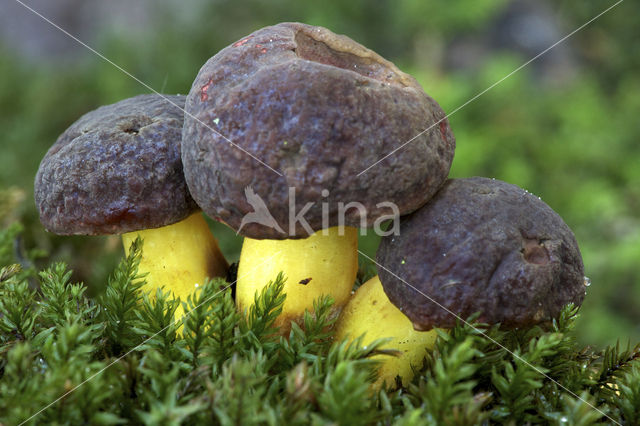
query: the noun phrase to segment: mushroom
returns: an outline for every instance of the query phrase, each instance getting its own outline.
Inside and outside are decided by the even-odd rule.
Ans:
[[[390,302],[383,289],[379,276],[375,276],[360,286],[342,310],[336,326],[335,339],[339,340],[349,337],[353,338],[363,336],[362,344],[367,345],[378,339],[391,339],[379,349],[398,350],[397,356],[390,356],[386,354],[375,355],[371,358],[379,361],[377,378],[372,387],[378,389],[384,386],[390,389],[396,388],[396,377],[400,377],[402,385],[406,386],[414,376],[414,372],[421,367],[423,361],[429,350],[433,349],[437,336],[436,330],[426,331],[415,331],[410,320],[394,305]]]
[[[425,93],[415,79],[372,51],[344,36],[337,35],[324,28],[297,23],[281,23],[255,32],[225,48],[204,64],[197,76],[187,98],[182,150],[186,179],[194,198],[207,214],[227,224],[245,237],[238,270],[237,303],[243,309],[252,303],[255,292],[281,270],[289,277],[285,289],[287,297],[281,318],[297,318],[312,306],[312,300],[323,294],[332,294],[337,310],[348,300],[357,269],[357,227],[369,227],[398,214],[410,213],[425,203],[445,181],[452,161],[455,142],[444,113],[434,100]],[[373,167],[369,167],[410,140],[408,144]],[[265,262],[265,257],[277,253],[276,260]],[[328,254],[343,261],[332,264]]]
[[[379,279],[388,298],[369,297],[359,289],[346,307],[337,327],[338,336],[357,336],[367,331],[366,342],[385,335],[394,337],[388,346],[404,350],[399,360],[384,361],[381,378],[388,383],[397,373],[405,384],[414,375],[407,365],[421,359],[435,336],[433,328],[452,328],[458,319],[465,319],[479,311],[478,321],[507,328],[527,327],[547,322],[557,317],[566,304],[580,305],[585,295],[584,267],[578,245],[572,232],[559,215],[537,197],[514,185],[491,178],[449,179],[439,192],[422,208],[400,220],[400,235],[383,237],[377,253]],[[396,329],[396,325],[379,320],[381,312],[393,311],[393,306],[408,319]],[[401,336],[410,336],[415,344]],[[425,333],[422,340],[415,334]],[[366,304],[373,304],[375,299],[376,309]]]
[[[147,274],[148,285],[154,288],[164,286],[172,290],[176,296],[184,298],[208,277],[225,276],[227,264],[202,214],[190,195],[183,176],[180,149],[184,96],[141,95],[110,105],[101,107],[82,116],[61,135],[43,158],[36,176],[34,194],[41,221],[47,230],[60,235],[82,234],[87,235],[121,234],[126,253],[131,242],[138,236],[144,239],[144,249],[138,271]],[[182,315],[179,307],[177,318]]]

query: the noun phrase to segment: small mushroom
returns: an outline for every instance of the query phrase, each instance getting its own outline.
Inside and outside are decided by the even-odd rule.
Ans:
[[[43,158],[36,176],[34,193],[42,224],[50,231],[62,235],[80,234],[89,235],[121,234],[126,252],[137,235],[144,239],[143,257],[139,266],[140,272],[148,272],[147,281],[153,288],[164,286],[183,299],[208,277],[225,276],[227,264],[198,207],[190,196],[183,174],[180,151],[183,111],[174,105],[184,106],[185,96],[166,96],[171,103],[159,95],[142,95],[99,108],[82,116],[63,133]]]
[[[312,307],[312,300],[322,294],[332,294],[338,308],[345,303],[351,291],[357,268],[357,227],[368,227],[395,213],[407,214],[424,204],[445,181],[452,161],[455,142],[444,113],[434,100],[425,93],[415,79],[372,51],[350,39],[323,28],[297,23],[281,23],[255,32],[219,52],[200,69],[187,98],[182,150],[186,179],[194,198],[206,213],[221,220],[246,237],[241,256],[237,286],[239,307],[247,307],[259,287],[282,270],[288,277],[283,316],[295,317]],[[258,213],[256,198],[272,220],[244,220],[251,214]],[[329,253],[346,260],[338,264],[327,263]],[[369,167],[410,140],[408,144],[373,167]],[[327,266],[316,272],[305,268],[325,262]],[[294,287],[305,300],[298,303],[292,291]],[[265,257],[280,252],[277,260],[265,262]],[[310,276],[314,279],[305,286],[296,284]],[[397,206],[397,212],[389,208],[389,202]],[[291,310],[294,303],[302,310]]]
[[[453,327],[459,318],[465,319],[480,311],[479,321],[509,328],[530,326],[549,321],[558,316],[563,306],[569,303],[580,305],[585,295],[583,263],[574,235],[560,217],[540,199],[514,185],[486,178],[450,179],[430,202],[415,212],[401,219],[400,235],[383,237],[377,253],[379,275],[360,287],[345,307],[336,327],[336,337],[357,337],[364,334],[364,344],[383,337],[393,338],[383,348],[400,350],[399,357],[382,357],[377,388],[384,383],[389,387],[395,387],[395,377],[399,376],[406,385],[419,367],[427,351],[433,348],[436,337],[435,327],[447,329]]]
[[[400,236],[383,237],[377,253],[377,262],[383,266],[379,271],[384,290],[393,304],[401,308],[418,330],[428,330],[435,326],[449,328],[455,325],[457,317],[465,318],[480,311],[479,321],[491,324],[499,323],[508,328],[523,327],[550,321],[559,315],[563,306],[569,303],[580,305],[585,295],[583,262],[575,237],[559,215],[537,197],[514,185],[486,178],[450,179],[428,204],[400,221]]]

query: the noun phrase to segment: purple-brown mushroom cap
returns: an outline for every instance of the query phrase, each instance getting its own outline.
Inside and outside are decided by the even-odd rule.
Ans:
[[[61,135],[43,158],[36,176],[34,193],[42,224],[50,231],[61,235],[78,234],[94,235],[105,234],[119,234],[137,230],[161,227],[180,221],[199,209],[191,197],[184,179],[180,151],[185,96],[140,95],[111,105],[101,107],[82,116]]]
[[[182,150],[186,178],[193,197],[206,213],[221,220],[247,237],[277,239],[306,237],[311,232],[340,224],[340,202],[346,210],[344,226],[372,226],[379,217],[396,213],[384,202],[395,204],[401,214],[409,213],[424,204],[437,190],[447,177],[454,154],[455,140],[444,113],[435,101],[425,93],[416,80],[379,55],[348,38],[323,28],[297,23],[284,23],[259,30],[229,46],[207,61],[198,74],[187,98]],[[280,227],[275,227],[254,222],[241,223],[246,214],[256,211],[258,196]],[[303,211],[308,228],[298,221],[289,221],[292,210],[294,215]],[[371,169],[367,169],[396,149],[400,148]],[[359,202],[363,209],[346,207]],[[323,208],[328,214],[323,222]]]
[[[424,207],[401,219],[399,235],[383,237],[377,253],[379,276],[388,297],[413,322],[416,329],[425,330],[435,327],[449,328],[455,326],[457,317],[465,319],[480,311],[479,321],[492,324],[499,323],[508,328],[534,325],[556,318],[567,303],[581,305],[585,294],[583,261],[573,233],[558,214],[537,197],[514,185],[491,178],[450,179]]]

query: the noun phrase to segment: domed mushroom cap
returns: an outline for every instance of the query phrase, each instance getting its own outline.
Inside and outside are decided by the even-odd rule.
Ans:
[[[399,235],[383,237],[377,253],[380,279],[390,300],[409,317],[417,329],[429,329],[435,326],[449,328],[455,325],[456,317],[429,299],[426,295],[463,319],[480,310],[479,320],[490,324],[501,323],[507,327],[527,326],[550,320],[558,316],[563,306],[571,302],[580,306],[585,295],[584,270],[581,255],[573,233],[558,215],[537,197],[512,184],[490,179],[476,178],[448,180],[440,191],[425,206],[401,220]]]
[[[159,95],[141,95],[110,105],[101,107],[84,115],[67,129],[49,150],[41,162],[35,181],[35,199],[43,225],[50,231],[59,234],[114,234],[164,226],[180,221],[199,209],[190,195],[184,179],[180,154],[183,111]],[[183,107],[185,96],[166,96],[173,104]]]
[[[185,123],[183,135],[183,158],[188,185],[197,202],[207,214],[221,219],[238,230],[243,217],[256,209],[244,190],[261,198],[281,229],[256,223],[244,223],[240,233],[251,238],[296,238],[309,236],[306,228],[296,221],[293,232],[289,232],[290,201],[298,213],[305,209],[304,218],[313,231],[339,225],[339,203],[360,202],[365,210],[347,209],[346,226],[360,226],[361,215],[366,216],[365,226],[371,226],[380,216],[394,213],[383,201],[395,203],[401,213],[409,213],[424,204],[446,180],[454,153],[455,141],[447,121],[442,110],[414,79],[372,51],[344,36],[337,35],[324,28],[295,23],[283,23],[259,30],[222,50],[202,67],[187,98]],[[360,173],[412,138],[416,139],[364,173]],[[322,223],[323,204],[329,209],[328,223]],[[294,197],[290,197],[289,188],[294,188]]]

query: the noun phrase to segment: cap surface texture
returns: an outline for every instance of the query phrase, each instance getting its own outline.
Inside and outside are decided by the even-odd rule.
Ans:
[[[186,117],[183,136],[183,158],[187,182],[195,199],[207,214],[221,219],[243,235],[253,238],[297,238],[309,236],[308,228],[291,218],[304,210],[303,218],[313,231],[339,225],[341,202],[346,226],[372,226],[378,217],[394,213],[384,202],[394,203],[402,214],[411,212],[426,202],[446,179],[453,158],[455,140],[444,113],[434,100],[425,93],[415,79],[375,53],[350,39],[323,28],[296,23],[284,23],[259,30],[222,50],[202,67],[187,98],[186,110],[196,118]],[[242,224],[242,217],[257,209],[247,193],[260,198],[279,226],[269,226],[255,222]],[[364,173],[360,173],[413,138],[411,142]],[[349,207],[349,203],[360,203],[365,209]]]
[[[377,253],[380,279],[390,300],[406,314],[418,329],[429,329],[435,326],[448,328],[456,325],[456,315],[465,320],[477,311],[482,312],[478,320],[492,324],[499,323],[508,328],[533,325],[556,318],[563,306],[571,302],[580,306],[585,294],[583,261],[574,235],[558,214],[537,197],[512,184],[486,178],[449,179],[431,201],[411,215],[401,218],[400,235],[383,237]]]
[[[172,103],[160,96],[155,94],[138,96],[110,105],[101,107],[84,115],[67,129],[49,150],[41,162],[35,181],[35,199],[43,225],[50,231],[59,234],[117,234],[143,229],[160,227],[180,221],[199,209],[190,195],[184,179],[180,154],[184,96],[166,96]]]

